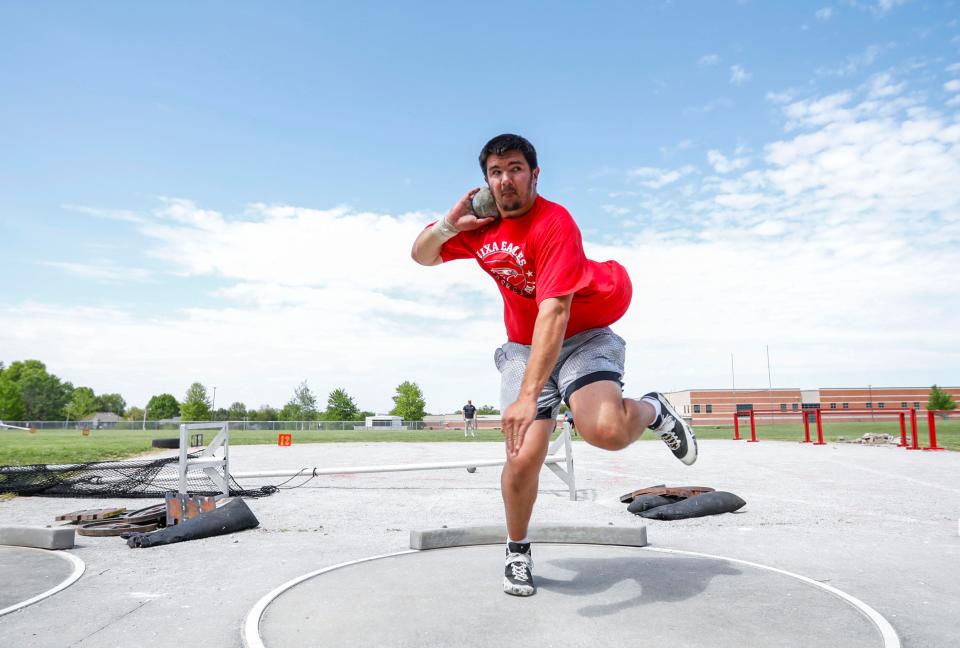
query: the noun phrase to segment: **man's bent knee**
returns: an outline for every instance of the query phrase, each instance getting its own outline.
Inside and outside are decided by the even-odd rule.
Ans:
[[[631,440],[628,431],[624,425],[613,422],[600,422],[588,429],[583,427],[579,429],[581,436],[593,446],[606,450],[613,451],[620,450],[630,445]]]

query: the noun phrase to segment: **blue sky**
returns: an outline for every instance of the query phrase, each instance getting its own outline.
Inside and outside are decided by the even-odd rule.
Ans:
[[[168,3],[161,5],[30,3],[0,7],[0,267],[7,279],[0,309],[0,361],[39,357],[58,375],[101,392],[118,390],[134,405],[163,390],[180,396],[194,379],[218,387],[218,400],[281,405],[304,378],[320,396],[342,385],[367,409],[385,411],[396,383],[417,379],[432,411],[454,410],[466,399],[495,403],[498,378],[489,358],[503,335],[493,283],[464,262],[443,269],[420,269],[407,260],[411,237],[481,179],[475,156],[488,137],[507,131],[523,133],[538,146],[542,194],[567,206],[581,225],[591,257],[621,259],[631,271],[638,294],[619,330],[629,341],[627,390],[728,387],[733,353],[739,386],[766,386],[765,344],[771,347],[775,387],[960,384],[957,350],[960,186],[960,12],[955,2],[859,0],[815,3],[705,2],[518,3],[514,6],[376,3]]]

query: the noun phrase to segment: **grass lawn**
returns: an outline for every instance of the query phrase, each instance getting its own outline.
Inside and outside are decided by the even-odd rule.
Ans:
[[[38,430],[34,433],[13,429],[0,429],[0,465],[57,464],[119,459],[153,451],[162,452],[150,446],[153,439],[178,437],[177,430],[89,430],[89,436],[83,436],[79,430],[71,429]],[[467,443],[490,441],[502,441],[502,435],[498,430],[479,430],[476,437],[464,438],[462,430],[415,430],[401,431],[309,430],[286,432],[293,435],[293,443],[384,442],[446,442],[457,441]],[[277,444],[278,431],[230,429],[230,445]],[[215,436],[216,430],[203,431],[207,443]]]
[[[39,430],[34,433],[12,429],[0,429],[0,465],[53,464],[118,459],[153,451],[151,441],[156,438],[169,438],[177,436],[177,431],[135,430],[90,430],[89,436],[83,436],[78,429]],[[499,430],[479,430],[475,438],[464,438],[461,430],[359,431],[335,431],[306,430],[292,432],[294,443],[381,442],[461,442],[465,443],[503,441]],[[825,442],[835,442],[841,437],[847,441],[858,439],[865,433],[887,433],[899,438],[899,425],[894,422],[843,423],[826,421],[824,425]],[[765,425],[758,421],[757,433],[759,439],[797,442],[803,439],[802,423]],[[235,445],[276,444],[278,432],[273,431],[231,430],[230,444]],[[960,451],[960,420],[937,421],[938,446]],[[696,433],[699,439],[733,439],[733,426],[696,428]],[[922,448],[928,445],[926,418],[919,421],[919,443]],[[749,424],[740,426],[741,438],[749,438]],[[206,441],[212,439],[213,431],[205,431]],[[648,433],[642,439],[657,440],[655,436]],[[815,426],[811,425],[811,434],[815,441]]]

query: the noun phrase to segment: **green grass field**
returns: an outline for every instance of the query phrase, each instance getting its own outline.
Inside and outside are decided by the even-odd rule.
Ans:
[[[83,436],[78,429],[61,429],[39,430],[33,433],[12,429],[0,429],[0,465],[57,464],[119,459],[150,452],[164,452],[151,447],[152,439],[178,437],[178,431],[134,430],[90,430],[89,436]],[[314,443],[365,442],[448,442],[455,441],[467,443],[503,440],[499,430],[479,430],[476,437],[464,438],[462,430],[411,430],[405,431],[303,430],[292,432],[294,444]],[[278,431],[230,430],[230,445],[276,445]],[[206,443],[212,439],[216,431],[204,431]]]
[[[0,429],[0,465],[55,464],[120,459],[157,450],[150,446],[154,438],[171,438],[177,436],[177,431],[135,430],[91,430],[88,437],[76,429],[39,430],[34,433],[11,429]],[[460,430],[372,431],[329,431],[309,430],[292,432],[294,444],[354,442],[456,442],[471,443],[503,440],[499,430],[479,430],[475,438],[465,439]],[[825,442],[835,442],[842,438],[847,441],[859,439],[865,433],[887,433],[899,438],[898,423],[877,421],[860,423],[824,423]],[[797,442],[803,439],[802,423],[793,424],[757,425],[758,439]],[[277,431],[231,430],[230,444],[234,445],[277,444]],[[938,446],[960,451],[960,420],[937,421]],[[698,427],[696,432],[699,439],[733,439],[733,426]],[[926,419],[919,425],[919,443],[922,448],[928,445]],[[749,425],[741,425],[741,438],[749,438]],[[657,440],[652,434],[646,434],[644,440]],[[213,433],[207,430],[205,439],[209,442]],[[811,433],[815,441],[815,429],[812,425]]]

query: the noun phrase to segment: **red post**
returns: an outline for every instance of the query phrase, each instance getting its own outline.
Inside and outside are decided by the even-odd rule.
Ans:
[[[817,432],[817,442],[813,445],[825,445],[823,436],[823,432],[821,411],[818,407],[815,413]]]
[[[911,430],[912,444],[905,449],[909,450],[919,450],[918,439],[917,413],[915,408],[910,408],[910,418]]]
[[[755,416],[754,411],[751,409],[749,414],[751,431],[751,439],[747,442],[759,442],[756,435],[756,431]]]
[[[945,450],[937,445],[935,415],[935,411],[928,411],[928,429],[929,447],[924,448],[924,450],[929,450],[933,451],[940,450]]]
[[[906,426],[905,420],[906,416],[904,412],[900,412],[899,417],[901,440],[897,447],[907,447]]]
[[[804,429],[804,439],[802,443],[811,443],[808,414],[805,410],[802,414]]]
[[[733,417],[734,421],[734,440],[740,440],[739,425],[739,413],[734,413]]]

